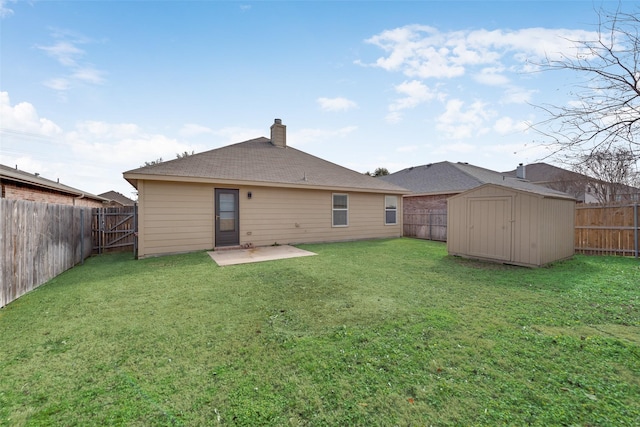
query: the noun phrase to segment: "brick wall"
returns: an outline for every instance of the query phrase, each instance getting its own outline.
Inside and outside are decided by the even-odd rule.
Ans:
[[[77,197],[70,195],[47,190],[39,189],[35,187],[23,185],[16,185],[12,183],[2,183],[2,197],[8,199],[33,201],[35,202],[57,204],[76,206],[93,207],[103,207],[102,201],[86,198],[78,199]]]
[[[403,197],[403,210],[406,212],[419,211],[435,209],[447,209],[447,198],[458,193],[453,193],[451,194],[416,196]]]

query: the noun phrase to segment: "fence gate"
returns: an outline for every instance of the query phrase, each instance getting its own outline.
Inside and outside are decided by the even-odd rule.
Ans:
[[[127,251],[131,249],[136,257],[137,255],[137,205],[133,206],[100,208],[94,208],[92,211],[93,216],[92,220],[93,248],[94,253],[100,254],[106,252]]]

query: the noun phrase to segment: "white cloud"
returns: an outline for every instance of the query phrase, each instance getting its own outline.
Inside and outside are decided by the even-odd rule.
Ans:
[[[530,127],[530,123],[526,121],[516,121],[510,117],[506,116],[500,118],[496,120],[493,126],[494,131],[501,135],[505,135],[515,133],[525,132]]]
[[[410,81],[407,81],[395,86],[396,93],[407,95],[403,98],[399,98],[390,105],[389,109],[392,111],[397,111],[415,107],[421,103],[429,101],[433,99],[437,96],[436,92],[432,91],[424,84],[417,80]]]
[[[25,102],[21,102],[12,107],[8,92],[0,92],[0,115],[2,118],[2,131],[16,134],[27,133],[42,136],[52,137],[62,134],[62,129],[51,120],[44,118],[40,118],[35,108],[32,104]]]
[[[462,139],[469,138],[487,133],[489,130],[485,123],[496,114],[493,110],[487,108],[486,104],[479,101],[472,103],[468,108],[464,109],[464,102],[458,99],[454,99],[447,102],[446,107],[446,111],[436,119],[437,123],[436,128],[443,133],[446,138],[453,139]]]
[[[494,86],[500,86],[505,85],[509,83],[510,79],[503,74],[504,70],[504,67],[486,67],[473,77],[477,82],[485,85]]]
[[[68,90],[71,86],[71,84],[69,80],[65,78],[53,78],[48,80],[43,83],[45,86],[58,91],[64,91]]]
[[[45,52],[49,56],[53,58],[65,67],[73,67],[77,66],[77,60],[85,55],[85,51],[79,48],[73,43],[66,41],[59,41],[49,46],[37,46],[37,48]]]
[[[65,134],[65,140],[80,158],[99,158],[103,164],[111,164],[123,170],[135,168],[147,161],[154,160],[161,156],[164,160],[173,160],[177,153],[193,150],[191,146],[169,137],[159,134],[147,133],[134,124],[126,123],[111,123],[96,121],[86,121],[78,124],[74,131]]]
[[[385,116],[385,120],[387,123],[394,124],[398,123],[402,121],[403,115],[400,111],[394,111],[389,113]]]
[[[347,111],[352,109],[357,108],[357,103],[353,101],[343,97],[330,98],[322,97],[317,99],[317,103],[319,104],[321,109],[324,111],[336,112],[337,111]]]
[[[96,84],[102,84],[105,80],[104,76],[105,72],[94,68],[89,66],[79,67],[74,70],[70,77],[73,79],[87,83]]]
[[[0,18],[4,18],[10,16],[14,14],[14,11],[6,6],[9,2],[14,3],[18,0],[0,0]]]
[[[539,91],[537,90],[531,90],[515,86],[509,86],[501,97],[500,102],[504,104],[525,104],[530,102],[533,95]]]
[[[106,71],[98,69],[82,60],[86,53],[86,51],[77,46],[93,42],[84,36],[61,30],[54,30],[52,36],[57,40],[50,45],[41,45],[35,46],[48,56],[54,59],[69,72],[66,76],[47,79],[42,83],[46,86],[59,92],[65,92],[73,88],[75,82],[93,84],[104,84]]]
[[[577,46],[572,40],[593,40],[597,33],[581,30],[534,28],[529,28],[518,30],[475,30],[442,32],[433,27],[418,25],[409,25],[390,30],[386,30],[364,41],[382,49],[387,54],[367,65],[384,69],[388,71],[401,72],[407,76],[425,79],[434,78],[438,79],[459,77],[467,73],[471,67],[484,67],[485,72],[476,73],[476,79],[483,84],[506,84],[506,78],[491,70],[506,69],[503,62],[515,60],[518,66],[510,71],[521,71],[525,69],[532,69],[532,65],[546,57],[552,59],[558,59],[563,55],[574,56],[578,53]]]
[[[109,190],[115,190],[128,195],[134,190],[122,177],[122,172],[136,168],[148,161],[161,157],[166,160],[175,159],[177,153],[196,151],[200,152],[204,147],[191,144],[179,139],[148,131],[133,123],[112,123],[96,120],[79,122],[70,130],[65,130],[49,119],[40,117],[35,107],[27,101],[12,105],[8,92],[0,92],[0,116],[2,120],[0,154],[3,164],[16,165],[22,170],[41,173],[44,177],[54,180],[58,178],[67,185],[96,194]],[[249,138],[235,139],[247,133],[253,138],[260,134],[254,130],[232,131],[225,129],[216,133],[228,135],[235,143]]]
[[[418,80],[412,80],[410,81],[406,81],[394,87],[395,91],[400,94],[405,96],[397,99],[388,106],[389,113],[386,117],[386,121],[390,123],[399,123],[402,119],[402,110],[414,108],[418,105],[438,97],[442,98],[444,95],[432,90],[424,84]]]

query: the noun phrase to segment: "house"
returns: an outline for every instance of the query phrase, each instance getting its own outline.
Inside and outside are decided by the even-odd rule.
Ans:
[[[46,203],[90,207],[101,207],[108,203],[108,199],[62,184],[58,180],[54,181],[41,177],[38,173],[33,174],[19,170],[17,167],[13,168],[5,165],[0,165],[0,182],[1,198],[24,200]]]
[[[404,236],[443,241],[448,240],[447,200],[451,197],[486,184],[494,184],[521,190],[543,191],[548,189],[514,177],[509,177],[502,173],[461,162],[455,163],[446,161],[407,168],[389,175],[377,178],[411,190],[412,194],[403,195],[403,212]]]
[[[640,200],[640,189],[619,183],[612,189],[611,184],[582,174],[545,163],[534,163],[521,166],[514,170],[502,173],[507,176],[525,179],[533,183],[570,194],[580,202],[587,204],[607,202],[636,202]]]
[[[115,191],[109,191],[104,193],[99,194],[99,196],[105,198],[109,200],[108,206],[113,207],[117,207],[134,206],[136,202],[132,200],[120,193]]]
[[[532,185],[522,186],[508,186],[490,183],[469,190],[448,198],[448,226],[447,251],[452,255],[531,267],[537,267],[573,256],[574,248],[575,199],[569,195],[545,187]]]
[[[487,169],[461,162],[455,163],[447,161],[437,163],[432,163],[420,166],[410,167],[386,176],[380,176],[378,179],[406,188],[412,192],[403,197],[403,208],[405,213],[429,209],[447,209],[447,198],[460,193],[487,183],[504,183],[506,179],[503,174]],[[516,179],[509,179],[509,183]]]
[[[400,237],[402,233],[401,198],[406,189],[348,169],[288,146],[286,142],[286,126],[277,118],[271,128],[270,138],[262,137],[173,160],[124,172],[124,178],[138,190],[138,256],[142,257],[215,248],[340,241],[376,238]]]

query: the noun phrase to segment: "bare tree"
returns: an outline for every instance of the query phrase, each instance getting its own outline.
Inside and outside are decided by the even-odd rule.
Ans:
[[[184,153],[178,153],[176,154],[176,158],[178,159],[190,156],[191,155],[195,154],[195,151],[190,152],[186,151],[182,152]]]
[[[544,184],[546,187],[572,195],[574,197],[578,200],[583,202],[587,201],[586,193],[591,179],[587,176],[578,172],[579,171],[574,172],[567,170],[563,170],[553,175],[550,180]]]
[[[616,147],[624,147],[637,162],[640,157],[639,133],[640,129],[640,16],[636,13],[624,13],[620,10],[611,13],[601,9],[598,13],[598,24],[597,37],[592,40],[571,40],[576,48],[574,57],[564,53],[560,59],[547,59],[542,65],[542,70],[560,70],[571,71],[582,77],[571,94],[576,98],[571,103],[563,105],[547,105],[537,106],[546,112],[549,118],[532,127],[545,137],[545,143],[551,146],[553,154],[563,154],[570,158],[581,158],[592,153],[605,153]]]
[[[634,196],[638,190],[634,187],[636,183],[638,172],[636,168],[636,159],[631,151],[620,147],[615,147],[608,150],[601,150],[595,151],[583,156],[581,162],[574,164],[574,171],[593,178],[588,182],[588,186],[593,189],[593,194],[600,204],[605,204],[633,200]]]

